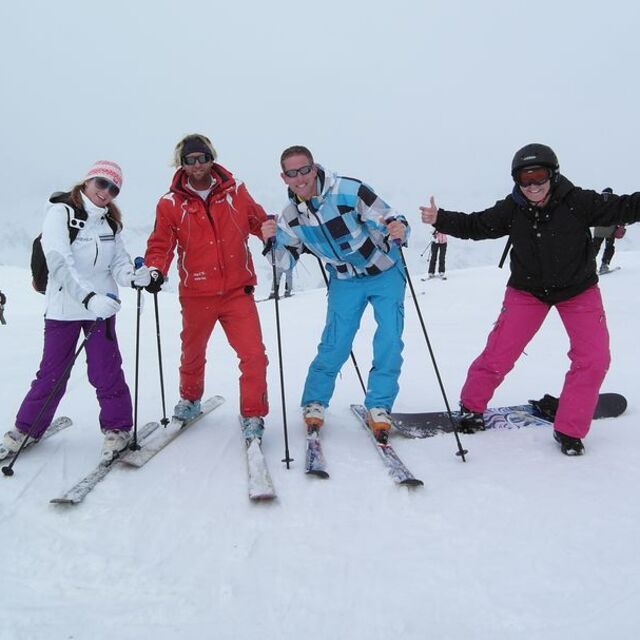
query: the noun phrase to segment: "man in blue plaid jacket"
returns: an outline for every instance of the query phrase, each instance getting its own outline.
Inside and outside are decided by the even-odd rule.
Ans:
[[[325,263],[329,276],[327,319],[316,356],[309,368],[301,402],[307,430],[318,430],[324,422],[324,412],[332,397],[337,375],[348,357],[364,311],[368,303],[372,305],[377,326],[373,341],[373,363],[369,374],[364,404],[368,411],[368,422],[377,440],[386,444],[391,423],[390,413],[399,389],[398,382],[402,363],[405,279],[399,246],[406,241],[410,230],[406,219],[387,204],[367,185],[360,180],[335,175],[314,162],[311,152],[302,145],[287,148],[281,155],[281,176],[288,188],[289,202],[278,219],[265,222],[261,228],[264,240],[273,242],[276,267],[283,270],[291,269],[303,251],[312,253]]]

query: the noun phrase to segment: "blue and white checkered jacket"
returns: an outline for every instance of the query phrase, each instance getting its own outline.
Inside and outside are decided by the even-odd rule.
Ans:
[[[399,248],[390,240],[386,227],[380,220],[394,218],[403,222],[407,227],[405,241],[410,231],[406,219],[381,199],[369,186],[354,178],[338,176],[318,166],[318,195],[307,201],[301,201],[289,190],[290,203],[286,206],[279,217],[275,248],[276,266],[284,270],[291,268],[305,249],[325,262],[331,275],[341,279],[379,274],[393,267],[400,259]]]

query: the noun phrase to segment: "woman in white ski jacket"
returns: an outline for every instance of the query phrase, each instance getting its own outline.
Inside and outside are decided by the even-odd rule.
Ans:
[[[41,242],[48,269],[43,354],[39,369],[18,412],[14,429],[4,435],[4,447],[10,451],[17,451],[25,438],[39,439],[49,426],[65,390],[80,333],[87,337],[85,346],[89,381],[95,387],[100,409],[100,426],[105,436],[102,452],[103,460],[109,461],[128,445],[133,421],[131,397],[122,369],[122,361],[115,333],[115,315],[120,309],[117,285],[143,287],[150,283],[149,273],[146,267],[135,270],[121,238],[121,213],[113,201],[122,186],[122,171],[115,162],[98,161],[90,169],[84,179],[69,192],[53,194],[47,204]],[[56,389],[56,385],[63,375],[65,380]]]

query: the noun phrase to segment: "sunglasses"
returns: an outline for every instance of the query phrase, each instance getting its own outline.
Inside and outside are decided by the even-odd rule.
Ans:
[[[205,164],[213,160],[212,156],[206,153],[196,156],[184,156],[182,159],[183,164],[190,166],[194,165],[197,163],[201,164]]]
[[[537,167],[533,168],[522,169],[517,175],[517,182],[519,186],[524,187],[533,186],[531,185],[541,186],[550,179],[551,175],[549,169],[542,167]]]
[[[282,171],[287,177],[292,178],[296,177],[298,174],[303,175],[307,175],[313,170],[314,166],[313,164],[309,164],[301,167],[297,169],[291,169]]]
[[[114,184],[108,180],[103,178],[98,177],[94,178],[94,182],[98,190],[104,190],[108,189],[110,195],[114,198],[118,196],[120,189]]]

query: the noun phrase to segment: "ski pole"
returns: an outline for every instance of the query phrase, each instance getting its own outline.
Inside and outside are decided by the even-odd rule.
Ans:
[[[60,377],[44,403],[32,424],[30,430],[31,431],[35,425],[38,425],[43,415],[45,410],[61,386],[66,382],[72,368],[77,358],[85,346],[97,324],[102,319],[98,317],[93,323],[88,330],[82,342],[76,351],[73,357]],[[27,434],[14,456],[9,465],[2,467],[2,473],[6,476],[13,476],[13,467],[18,458],[25,447],[29,439],[35,439],[29,434]],[[110,294],[112,297],[116,297]]]
[[[431,245],[431,243],[430,241],[420,255],[420,257],[423,257],[426,252],[427,252]]]
[[[279,307],[279,286],[275,291],[274,301],[275,305],[276,326],[278,353],[281,394],[283,421],[283,429],[285,449],[285,456],[282,462],[285,462],[288,470],[290,467],[290,462],[294,461],[290,456],[288,438],[287,416],[286,411],[285,384],[283,367],[282,346],[280,322]],[[274,238],[269,239],[272,268],[273,282],[276,283],[276,267],[275,244]],[[269,216],[270,219],[275,219],[275,216]]]
[[[417,299],[400,241],[396,241],[399,249],[407,282],[409,286],[418,317],[421,325],[437,379],[444,401],[447,413],[452,426],[458,449],[456,455],[461,457],[465,463],[466,461],[465,455],[469,452],[462,447],[456,422],[453,418],[449,403],[431,344]]]
[[[364,394],[366,395],[366,387],[363,380],[361,373],[356,360],[353,350],[350,350],[350,357],[353,364],[359,381]],[[324,266],[321,261],[319,257],[316,256],[327,290],[329,287],[329,283]]]
[[[134,409],[133,432],[132,440],[129,446],[130,450],[139,450],[140,446],[137,441],[138,411],[139,368],[140,325],[140,321],[142,309],[142,287],[136,287],[137,295],[136,329],[135,344],[135,367],[134,390]],[[144,261],[142,257],[136,257],[134,261],[134,268],[137,269],[143,266]]]
[[[166,414],[165,395],[164,386],[163,369],[161,345],[159,315],[158,298],[158,294],[156,291],[153,295],[154,301],[157,345],[160,383],[161,397],[162,409],[163,417],[160,422],[165,428],[170,422]]]

